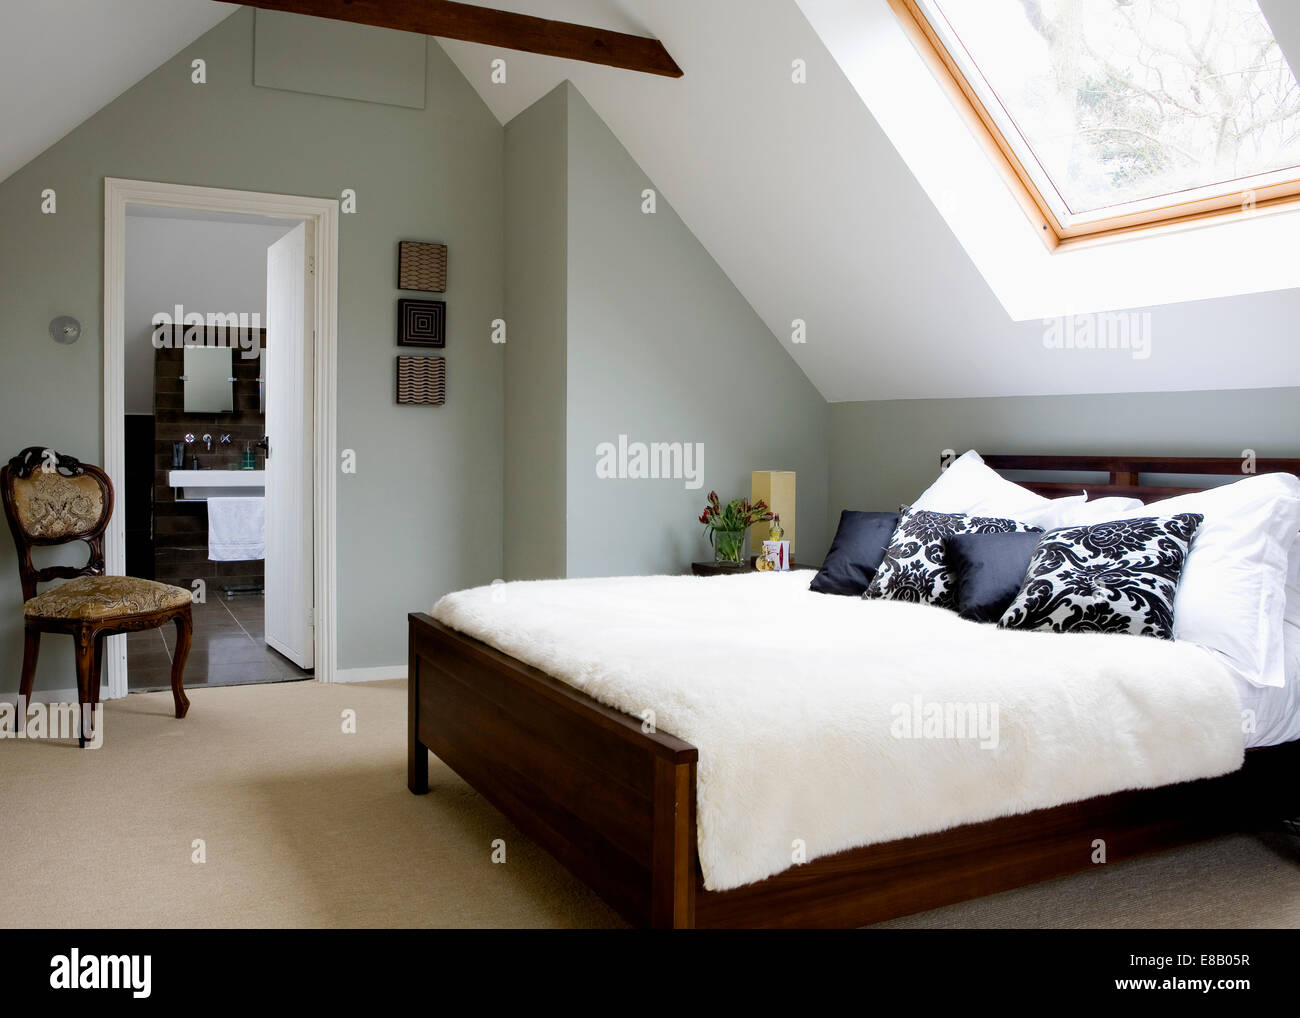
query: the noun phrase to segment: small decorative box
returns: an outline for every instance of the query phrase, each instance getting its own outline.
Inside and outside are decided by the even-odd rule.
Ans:
[[[764,540],[762,544],[762,557],[768,564],[768,569],[782,571],[790,569],[790,542],[785,540],[778,541]]]

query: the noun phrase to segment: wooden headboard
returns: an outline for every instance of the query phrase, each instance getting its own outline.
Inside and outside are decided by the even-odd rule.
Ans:
[[[1209,484],[1181,486],[1144,484],[1142,475],[1161,475],[1188,478],[1231,475],[1238,478],[1247,475],[1245,458],[1076,456],[1048,455],[984,455],[986,465],[1001,473],[1093,473],[1105,475],[1105,480],[1097,483],[1078,481],[1043,480],[1016,478],[1017,483],[1047,497],[1078,494],[1086,490],[1090,497],[1116,496],[1135,497],[1147,502],[1203,490]],[[1260,459],[1255,460],[1253,473],[1285,472],[1300,475],[1300,459]]]

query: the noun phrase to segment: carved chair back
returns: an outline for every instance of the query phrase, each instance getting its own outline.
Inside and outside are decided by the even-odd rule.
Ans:
[[[38,583],[105,573],[104,535],[113,511],[114,495],[111,482],[103,470],[47,448],[36,446],[25,449],[0,470],[0,499],[16,546],[24,601],[36,596]],[[86,543],[90,554],[85,566],[56,565],[38,569],[33,564],[31,555],[33,547],[61,545],[79,541]]]

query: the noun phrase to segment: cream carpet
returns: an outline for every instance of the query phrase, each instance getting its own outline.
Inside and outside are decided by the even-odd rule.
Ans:
[[[0,872],[6,876],[2,925],[18,927],[618,927],[616,915],[441,764],[431,759],[429,796],[411,796],[405,789],[405,682],[329,686],[306,682],[194,690],[188,719],[172,719],[170,693],[135,694],[106,706],[104,747],[86,752],[69,743],[0,741]],[[895,921],[892,927],[1300,927],[1300,840],[1279,835],[1240,835]],[[506,863],[492,862],[494,839],[505,840]],[[344,712],[355,711],[356,734],[343,733]],[[206,862],[193,862],[195,839],[202,839]]]

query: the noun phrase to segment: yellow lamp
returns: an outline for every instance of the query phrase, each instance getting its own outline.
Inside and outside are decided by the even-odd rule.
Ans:
[[[773,513],[779,515],[785,541],[789,541],[791,557],[795,555],[796,477],[795,471],[754,471],[751,476],[751,503],[762,499]],[[762,543],[768,536],[768,524],[759,524],[751,528],[751,553],[756,555],[762,552]]]

